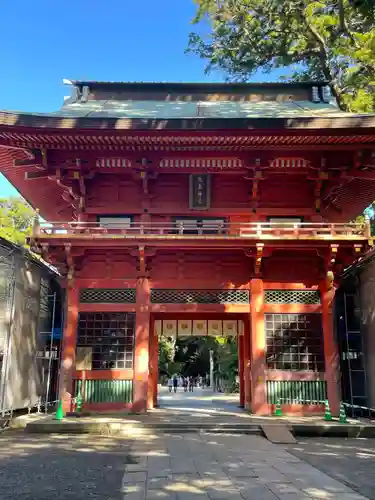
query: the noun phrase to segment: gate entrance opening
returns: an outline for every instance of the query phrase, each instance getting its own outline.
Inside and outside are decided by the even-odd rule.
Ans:
[[[202,407],[217,406],[219,401],[228,401],[236,407],[245,405],[245,394],[244,357],[247,356],[247,366],[249,366],[249,348],[244,352],[245,318],[229,314],[221,315],[206,315],[186,314],[182,317],[161,315],[153,321],[153,334],[150,340],[150,354],[149,407],[161,406],[165,407],[180,406],[193,406],[198,409]],[[176,398],[173,390],[169,396],[168,381],[172,378],[177,378],[178,388]],[[194,385],[192,394],[184,391],[183,382],[188,378]]]

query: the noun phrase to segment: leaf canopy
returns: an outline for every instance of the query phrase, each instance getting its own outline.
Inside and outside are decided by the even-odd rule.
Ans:
[[[15,198],[0,198],[0,236],[16,244],[26,246],[26,237],[31,235],[33,221],[35,214],[34,210],[21,198],[13,197]]]
[[[196,0],[197,12],[194,23],[208,23],[209,29],[201,33],[196,31],[190,34],[188,50],[207,60],[207,71],[214,69],[222,70],[231,81],[248,81],[259,69],[265,74],[282,67],[289,69],[287,80],[294,81],[323,80],[329,82],[339,104],[342,109],[354,111],[370,111],[374,110],[375,64],[375,3],[370,0],[200,0]]]

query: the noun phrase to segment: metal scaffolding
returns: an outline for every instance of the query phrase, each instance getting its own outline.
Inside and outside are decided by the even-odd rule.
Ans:
[[[0,255],[0,343],[0,412],[5,410],[6,387],[7,383],[10,364],[10,359],[12,343],[11,329],[14,313],[14,309],[15,283],[16,279],[15,274],[16,258],[15,260],[14,250],[10,250],[4,255]]]
[[[36,362],[38,363],[41,382],[41,394],[39,404],[47,411],[49,405],[54,405],[58,396],[57,382],[59,373],[60,359],[61,327],[61,320],[58,328],[56,322],[58,309],[61,305],[58,300],[57,293],[51,290],[49,281],[42,278],[41,283],[39,318],[38,348],[36,352]]]
[[[359,303],[359,299],[355,292],[343,291],[338,294],[336,302],[337,339],[339,347],[342,397],[343,401],[352,407],[367,407],[367,381],[364,348],[364,344],[363,333],[361,329],[361,323]]]

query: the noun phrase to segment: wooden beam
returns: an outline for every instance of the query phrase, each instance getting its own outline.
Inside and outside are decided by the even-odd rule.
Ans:
[[[25,172],[24,177],[25,180],[46,179],[48,178],[52,175],[54,175],[55,174],[47,171],[49,170],[42,170],[44,171],[34,172]]]
[[[375,171],[352,170],[351,170],[350,170],[346,172],[342,172],[341,177],[341,178],[348,179],[360,179],[364,180],[375,181]]]
[[[41,161],[35,158],[27,158],[29,159],[17,160],[17,159],[13,161],[14,166],[18,167],[21,166],[38,166],[42,167]]]

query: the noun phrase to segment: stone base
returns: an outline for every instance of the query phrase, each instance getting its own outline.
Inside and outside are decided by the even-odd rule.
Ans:
[[[69,417],[62,420],[55,420],[52,415],[41,420],[28,422],[26,426],[26,431],[32,433],[62,433],[83,434],[116,435],[129,436],[149,434],[154,432],[176,434],[207,432],[221,434],[255,434],[267,437],[267,433],[263,432],[263,426],[269,427],[282,425],[296,437],[375,437],[375,424],[354,423],[341,424],[337,421],[330,422],[298,423],[290,421],[286,418],[260,419],[256,421],[219,423],[203,421],[193,422],[163,422],[156,419],[137,419],[130,416],[122,418],[88,417],[77,418]]]

